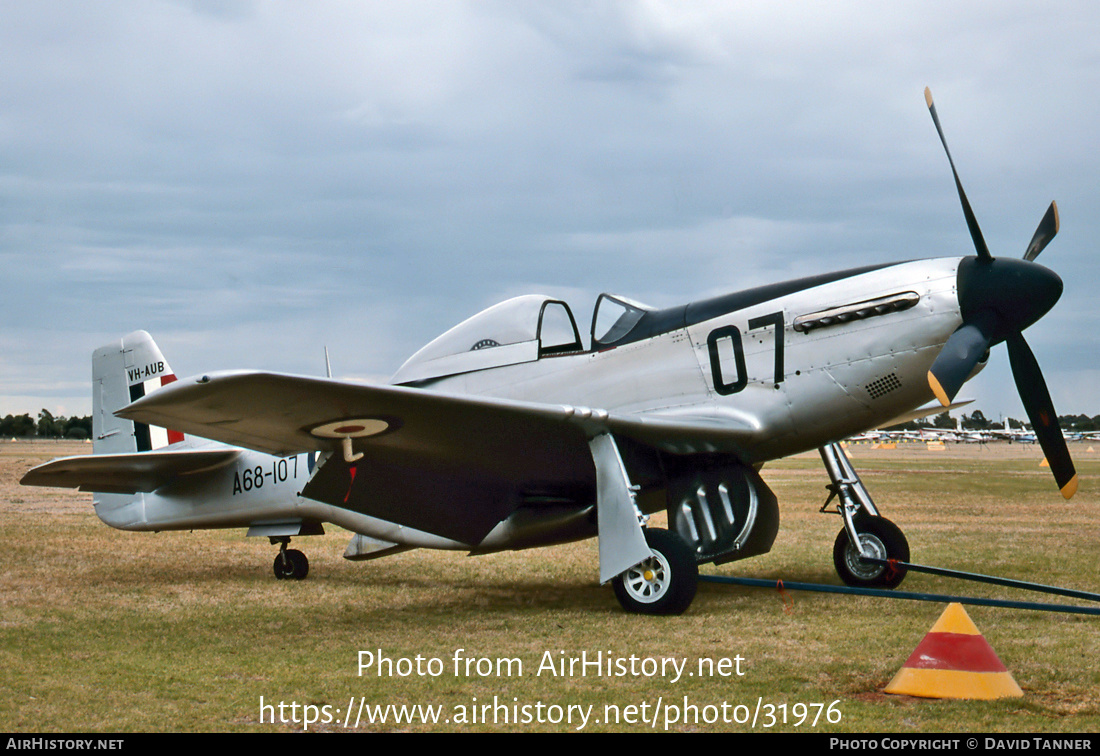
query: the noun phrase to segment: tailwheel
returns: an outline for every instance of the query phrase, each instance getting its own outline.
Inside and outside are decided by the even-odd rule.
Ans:
[[[285,549],[285,543],[279,554],[275,558],[273,567],[276,578],[282,580],[286,579],[301,580],[307,576],[309,568],[308,560],[304,553],[295,549]]]
[[[628,612],[658,615],[681,615],[692,603],[697,589],[698,569],[694,556],[688,546],[679,535],[664,529],[648,528],[643,531],[648,545],[653,554],[650,558],[628,570],[614,579],[613,586],[616,597],[623,608]]]
[[[861,559],[860,550],[854,547],[846,529],[842,529],[836,539],[833,552],[834,564],[838,574],[845,584],[853,587],[896,588],[906,576],[906,569],[896,566],[865,563]],[[854,524],[864,551],[875,559],[909,562],[910,557],[909,545],[902,531],[892,522],[884,517],[863,515],[856,518]]]

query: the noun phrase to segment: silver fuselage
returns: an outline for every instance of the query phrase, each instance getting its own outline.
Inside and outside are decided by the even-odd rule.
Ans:
[[[707,418],[739,430],[744,461],[752,465],[815,448],[885,423],[933,399],[926,377],[929,367],[952,332],[962,324],[955,279],[961,257],[901,263],[841,276],[817,285],[789,286],[786,294],[754,300],[710,317],[691,317],[689,304],[682,326],[667,327],[654,335],[609,348],[515,360],[499,366],[482,366],[418,382],[424,390],[596,408],[618,415]],[[97,494],[96,511],[107,524],[132,531],[227,527],[254,527],[303,520],[328,522],[381,541],[415,547],[487,551],[505,548],[530,536],[507,523],[478,544],[463,543],[299,496],[315,466],[307,454],[281,458],[242,449],[235,462],[196,478],[179,480],[154,492],[129,496]],[[577,539],[577,514],[562,511],[555,520],[538,523],[544,544]],[[861,312],[860,303],[905,301],[904,309]]]

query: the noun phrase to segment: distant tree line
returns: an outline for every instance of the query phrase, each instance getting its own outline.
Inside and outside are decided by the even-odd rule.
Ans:
[[[78,417],[55,417],[45,408],[38,413],[37,422],[27,414],[16,416],[9,414],[0,421],[0,438],[62,438],[82,440],[90,438],[92,433],[92,416]]]
[[[949,413],[945,411],[936,415],[932,418],[923,418],[888,427],[883,429],[889,431],[918,431],[924,429],[945,429],[954,430],[957,428],[955,419],[951,418]],[[979,410],[976,414],[981,414]]]
[[[1083,414],[1081,415],[1069,415],[1059,416],[1059,424],[1064,431],[1081,432],[1095,431],[1100,430],[1100,414],[1091,418]]]

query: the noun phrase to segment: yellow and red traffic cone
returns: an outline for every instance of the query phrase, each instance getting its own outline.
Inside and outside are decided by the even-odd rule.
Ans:
[[[888,693],[942,699],[993,699],[1023,696],[1023,692],[959,603],[951,603],[884,691]]]

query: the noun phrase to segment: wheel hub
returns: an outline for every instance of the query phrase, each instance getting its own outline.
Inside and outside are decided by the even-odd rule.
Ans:
[[[865,580],[871,580],[879,576],[885,570],[881,565],[862,562],[860,551],[850,544],[845,552],[845,562],[849,571],[858,578]],[[882,541],[875,535],[866,533],[860,533],[860,541],[864,552],[870,557],[885,561],[888,557],[886,548]]]
[[[668,589],[670,582],[671,573],[668,562],[663,555],[655,553],[652,557],[627,571],[623,578],[623,585],[631,596],[637,601],[643,603],[652,603],[661,598]]]

